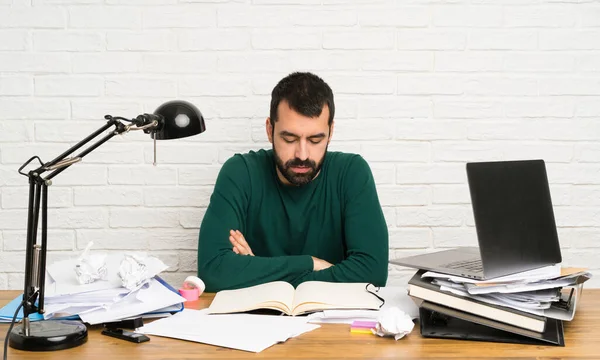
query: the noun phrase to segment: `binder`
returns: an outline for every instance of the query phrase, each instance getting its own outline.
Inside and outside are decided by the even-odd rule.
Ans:
[[[537,332],[482,317],[433,303],[424,301],[419,305],[420,325],[420,332],[423,337],[495,342],[540,345],[564,346],[564,332],[562,320],[548,318],[544,332]]]
[[[547,318],[543,316],[535,315],[511,308],[487,303],[474,299],[461,296],[448,292],[442,291],[439,286],[432,283],[430,279],[425,279],[421,277],[425,270],[419,270],[409,281],[409,295],[414,299],[421,299],[430,303],[435,303],[450,308],[455,309],[469,313],[479,317],[484,317],[496,321],[500,321],[509,324],[517,325],[522,328],[537,332],[543,332],[546,326]]]
[[[23,299],[23,294],[20,294],[15,298],[7,304],[4,307],[0,308],[0,323],[9,323],[11,322],[15,312],[21,303]],[[38,313],[34,313],[29,315],[30,321],[38,321],[43,320],[43,315]],[[17,322],[22,320],[23,316],[23,312],[22,308],[18,312],[16,319]]]
[[[184,302],[177,304],[162,309],[158,309],[154,311],[143,314],[142,315],[143,318],[149,318],[158,317],[175,314],[184,310]],[[165,281],[165,280],[158,276],[153,277],[168,289],[177,294],[180,292]]]

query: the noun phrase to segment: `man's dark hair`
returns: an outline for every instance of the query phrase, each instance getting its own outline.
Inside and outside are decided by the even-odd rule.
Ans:
[[[329,111],[328,125],[331,126],[333,121],[335,111],[333,93],[328,84],[323,81],[320,77],[308,72],[294,72],[282,79],[275,87],[272,92],[270,111],[270,119],[272,127],[278,119],[277,109],[282,100],[286,100],[293,110],[305,116],[312,117],[316,117],[320,116],[324,105],[327,104]]]

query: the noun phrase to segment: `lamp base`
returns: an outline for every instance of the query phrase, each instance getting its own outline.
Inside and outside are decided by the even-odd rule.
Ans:
[[[29,336],[26,336],[22,324],[14,327],[9,336],[9,343],[10,347],[21,350],[30,351],[50,351],[66,349],[78,346],[84,344],[87,340],[87,328],[82,322],[70,320],[44,320],[30,323],[30,331]]]

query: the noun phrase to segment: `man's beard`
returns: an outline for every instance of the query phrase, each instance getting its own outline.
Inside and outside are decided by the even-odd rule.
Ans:
[[[314,179],[321,169],[324,162],[327,151],[327,146],[323,157],[318,164],[314,161],[309,159],[303,160],[296,158],[288,161],[284,164],[282,159],[278,155],[273,144],[273,152],[277,168],[279,171],[287,181],[296,186],[300,186],[308,184]],[[291,167],[306,167],[310,168],[310,171],[303,173],[297,173],[292,170]]]

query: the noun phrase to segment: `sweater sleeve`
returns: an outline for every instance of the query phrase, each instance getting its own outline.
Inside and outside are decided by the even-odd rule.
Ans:
[[[346,255],[344,260],[325,270],[310,272],[295,281],[294,286],[305,281],[347,282],[362,282],[371,283],[376,286],[385,286],[388,276],[389,242],[387,226],[378,197],[373,176],[370,167],[362,157],[357,155],[351,161],[344,177],[344,194],[345,204],[343,217],[344,221],[343,230],[345,235]]]
[[[236,155],[225,162],[219,173],[210,202],[200,227],[198,247],[198,275],[206,285],[206,291],[214,292],[226,289],[232,289],[251,286],[272,281],[286,281],[292,283],[304,274],[313,270],[313,260],[309,255],[293,256],[265,257],[239,255],[234,253],[229,239],[229,230],[237,229],[243,232],[244,225],[247,217],[247,211],[251,193],[251,183],[246,163],[240,155]]]

